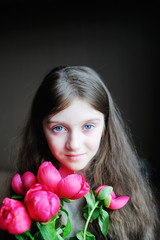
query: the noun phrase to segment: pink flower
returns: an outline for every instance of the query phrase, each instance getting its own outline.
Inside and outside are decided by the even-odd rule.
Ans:
[[[14,192],[18,194],[23,195],[25,194],[22,183],[21,175],[17,173],[17,174],[14,175],[11,181],[11,186]]]
[[[30,188],[32,186],[35,184],[36,184],[37,181],[35,175],[31,172],[28,171],[26,172],[22,175],[22,184],[25,192],[27,192]]]
[[[46,161],[42,163],[39,168],[37,173],[37,177],[38,183],[43,184],[41,185],[46,185],[50,191],[54,192],[57,186],[57,185],[61,179],[61,176],[58,170],[54,167],[52,163]]]
[[[62,165],[59,170],[59,172],[61,176],[61,178],[64,178],[69,175],[74,174],[74,171],[67,168],[63,165]]]
[[[104,205],[108,208],[115,210],[115,209],[119,209],[123,207],[128,202],[129,198],[128,196],[121,196],[116,198],[116,195],[113,190],[110,195],[106,198],[104,200]],[[99,186],[95,191],[97,197],[99,193],[103,188],[108,187],[107,185],[106,185],[103,185]]]
[[[84,176],[80,174],[71,174],[66,176],[65,175],[64,173],[61,175],[65,176],[65,177],[60,180],[57,186],[56,191],[57,195],[61,198],[67,198],[65,199],[75,200],[80,198],[87,194],[89,190],[89,186],[87,182],[86,183]],[[66,170],[65,169],[61,169],[58,171],[62,172]]]
[[[63,166],[59,169],[59,171],[55,168],[51,162],[46,162],[42,163],[38,170],[37,177],[38,183],[39,183],[46,186],[47,187],[49,191],[54,192],[60,197],[58,198],[66,198],[72,200],[78,199],[84,196],[89,190],[89,186],[85,179],[82,175],[73,173],[75,172]]]
[[[24,201],[27,207],[27,209],[32,219],[38,222],[48,222],[58,211],[60,207],[60,200],[57,195],[52,192],[49,191],[45,188],[46,187],[39,184],[36,184],[30,188],[26,193]]]
[[[16,173],[13,177],[11,181],[11,186],[14,192],[21,195],[24,195],[30,187],[36,183],[36,178],[32,172],[26,171],[28,172],[26,172],[21,176],[20,174]]]
[[[31,219],[27,212],[27,211],[24,205],[20,201],[8,198],[6,198],[3,200],[3,204],[1,208],[0,209],[0,229],[7,231],[11,234],[16,235],[16,234],[20,234],[28,230],[30,230],[29,229],[31,225]]]

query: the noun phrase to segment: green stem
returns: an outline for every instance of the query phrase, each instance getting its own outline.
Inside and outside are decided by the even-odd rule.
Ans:
[[[26,233],[31,240],[34,240],[34,238],[28,230]]]
[[[100,201],[98,200],[95,204],[89,215],[84,228],[84,236],[83,240],[86,240],[86,233],[88,226],[89,222],[94,211],[98,205]]]

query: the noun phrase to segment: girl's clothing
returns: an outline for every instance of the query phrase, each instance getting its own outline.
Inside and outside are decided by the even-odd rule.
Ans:
[[[72,230],[70,234],[66,239],[67,240],[69,240],[70,237],[72,237],[76,236],[76,233],[84,229],[85,223],[85,221],[82,215],[82,210],[84,203],[85,199],[84,198],[80,198],[82,199],[75,200],[71,203],[68,203],[64,202],[64,208],[68,211],[69,215],[70,223],[71,221],[71,226]],[[67,217],[65,213],[63,211],[62,214],[62,223],[66,224],[67,220]]]

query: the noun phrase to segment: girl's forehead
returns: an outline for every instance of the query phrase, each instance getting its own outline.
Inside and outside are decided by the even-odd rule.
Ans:
[[[82,99],[77,98],[72,101],[70,105],[63,110],[57,113],[50,116],[48,120],[51,122],[54,121],[60,122],[61,121],[66,121],[73,122],[71,121],[82,122],[87,120],[98,119],[103,119],[104,115],[99,111],[97,110],[86,101]]]

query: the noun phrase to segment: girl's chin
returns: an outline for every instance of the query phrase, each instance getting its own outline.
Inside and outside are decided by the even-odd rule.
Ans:
[[[69,166],[65,165],[65,167],[73,171],[75,172],[73,173],[82,174],[84,171],[85,167],[83,166]]]
[[[79,167],[74,167],[70,169],[74,171],[74,173],[78,174],[82,174],[84,177],[85,175],[86,166],[83,166]]]
[[[64,166],[70,170],[74,171],[75,173],[84,175],[85,169],[87,169],[87,168],[89,164],[90,163],[86,164],[81,164],[83,163],[79,164],[77,163],[79,162],[75,163],[70,163],[68,164],[64,162],[65,163],[61,162],[59,167]]]

